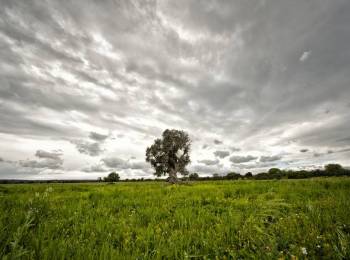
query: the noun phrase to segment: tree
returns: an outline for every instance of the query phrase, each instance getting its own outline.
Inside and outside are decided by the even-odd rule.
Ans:
[[[155,139],[154,144],[146,149],[146,161],[150,163],[155,170],[155,175],[159,177],[161,176],[168,175],[169,176],[168,180],[170,183],[174,183],[178,182],[177,173],[184,175],[188,174],[186,167],[190,162],[190,158],[189,154],[190,148],[190,139],[187,133],[183,131],[172,129],[173,130],[166,129],[163,133],[161,138]]]
[[[242,177],[239,173],[231,172],[227,174],[226,177],[227,179],[232,180],[236,180]]]
[[[118,182],[120,178],[119,174],[118,174],[114,172],[111,173],[106,177],[104,179],[105,182]]]
[[[326,173],[328,173],[330,175],[342,175],[343,171],[343,167],[339,164],[327,164],[329,165],[325,165],[325,169]]]
[[[245,178],[252,178],[253,176],[254,175],[250,172],[248,172],[245,174]]]
[[[199,179],[199,177],[198,173],[192,173],[189,175],[189,179],[191,180],[195,180]]]
[[[282,171],[278,168],[270,168],[268,172],[270,174],[274,175],[278,175],[282,173]]]
[[[219,179],[220,177],[221,176],[217,173],[214,173],[213,175],[213,179]]]

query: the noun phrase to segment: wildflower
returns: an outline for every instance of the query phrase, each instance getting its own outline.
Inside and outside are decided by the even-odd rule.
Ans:
[[[302,254],[307,255],[307,249],[304,247],[301,248]]]
[[[319,245],[315,246],[319,249],[322,247]]]

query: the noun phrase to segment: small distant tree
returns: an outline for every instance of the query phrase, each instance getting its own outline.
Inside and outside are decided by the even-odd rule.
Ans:
[[[252,178],[253,176],[254,175],[250,172],[248,172],[245,174],[245,178]]]
[[[343,167],[339,164],[327,164],[329,165],[325,165],[325,170],[328,175],[341,175],[344,171]]]
[[[97,180],[98,182],[102,182],[102,177],[98,177]]]
[[[227,179],[232,180],[236,180],[242,177],[239,173],[233,172],[231,172],[227,174],[226,177]]]
[[[186,167],[190,162],[190,158],[189,154],[190,150],[190,139],[187,133],[183,131],[179,130],[171,129],[173,130],[166,129],[163,133],[161,138],[156,139],[152,145],[146,149],[146,161],[150,163],[155,170],[154,174],[158,177],[165,175],[169,176],[167,180],[171,183],[178,183],[177,172],[185,176],[188,174]]]
[[[221,176],[217,173],[214,173],[213,175],[213,179],[219,179],[220,177]]]
[[[120,178],[119,174],[118,174],[114,172],[111,173],[106,177],[104,179],[105,182],[118,182]]]
[[[278,168],[270,168],[268,172],[269,174],[278,175],[276,174],[280,174],[283,172]]]
[[[195,180],[199,179],[199,177],[198,173],[192,173],[189,175],[189,179],[191,180]]]

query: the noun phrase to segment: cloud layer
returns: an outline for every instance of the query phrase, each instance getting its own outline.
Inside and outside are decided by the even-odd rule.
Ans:
[[[232,170],[257,172],[271,166],[296,168],[322,165],[328,162],[336,162],[349,166],[350,92],[348,72],[350,68],[350,2],[346,0],[274,1],[207,1],[191,0],[169,1],[111,1],[40,1],[36,0],[18,1],[0,0],[0,159],[0,178],[52,178],[60,169],[62,178],[95,178],[112,169],[118,170],[123,178],[151,176],[152,172],[144,163],[145,148],[167,128],[183,129],[190,134],[192,141],[192,168],[205,173]]]

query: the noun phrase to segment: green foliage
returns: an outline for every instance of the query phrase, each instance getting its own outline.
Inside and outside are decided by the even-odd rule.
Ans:
[[[154,144],[146,149],[146,161],[150,163],[155,170],[155,175],[159,177],[165,175],[169,175],[170,179],[171,178],[177,179],[176,175],[179,171],[183,176],[188,174],[186,167],[190,162],[189,152],[190,150],[190,140],[188,135],[186,132],[174,129],[170,130],[166,129],[163,133],[161,139],[155,139]]]
[[[114,172],[111,173],[106,177],[104,179],[105,182],[118,182],[120,178],[119,174],[118,174]]]
[[[226,179],[233,180],[237,180],[241,178],[242,177],[239,173],[231,172],[226,175]]]
[[[248,172],[245,174],[245,178],[252,178],[253,176],[254,175],[250,172]]]
[[[325,166],[325,171],[328,173],[334,173],[336,175],[342,175],[343,171],[344,171],[343,167],[339,164],[329,164]]]
[[[160,182],[107,184],[103,183],[85,184],[24,184],[0,185],[0,259],[187,259],[191,258],[206,259],[350,259],[350,179],[346,177],[334,177],[303,180],[277,180],[258,181],[252,180],[195,182],[190,185],[169,185]]]
[[[189,179],[191,180],[195,180],[199,179],[199,177],[198,173],[192,173],[189,175]]]

